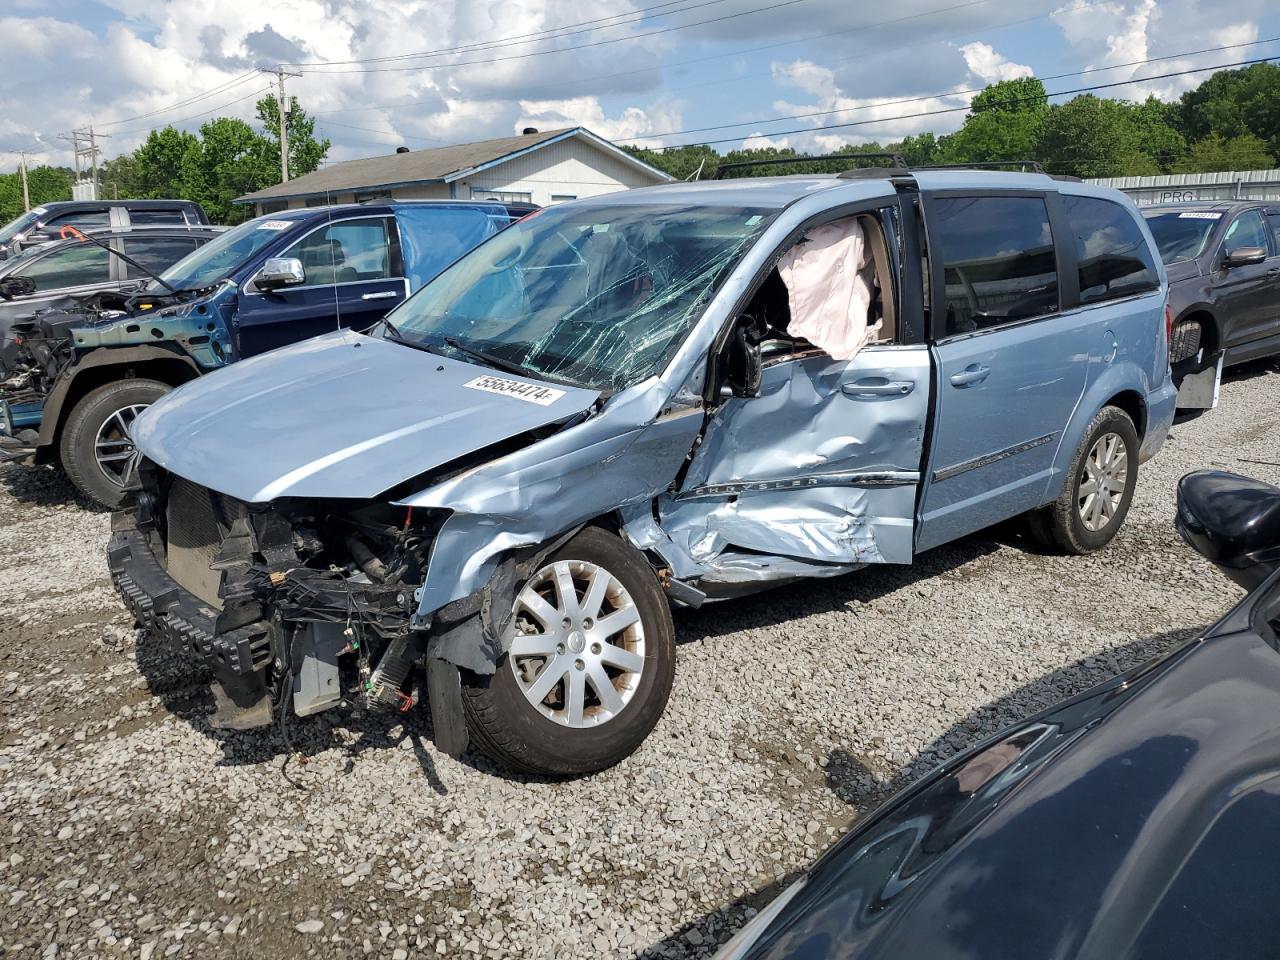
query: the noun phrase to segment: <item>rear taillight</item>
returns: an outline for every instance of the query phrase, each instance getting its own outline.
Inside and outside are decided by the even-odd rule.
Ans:
[[[1166,303],[1165,311],[1166,343],[1171,345],[1172,339],[1173,327],[1174,321],[1172,308],[1170,304]]]

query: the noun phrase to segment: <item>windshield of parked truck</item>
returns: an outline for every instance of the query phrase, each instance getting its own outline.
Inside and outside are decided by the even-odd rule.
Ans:
[[[221,234],[171,266],[160,275],[170,287],[179,290],[198,290],[218,283],[261,249],[279,237],[282,231],[294,226],[293,220],[274,220],[268,216],[249,221]],[[160,285],[152,284],[149,289],[158,291]]]
[[[29,211],[0,228],[0,243],[8,242],[16,235],[38,220],[39,214],[35,211]]]
[[[1148,226],[1155,240],[1163,262],[1167,264],[1195,259],[1201,254],[1209,237],[1221,217],[1221,213],[1214,211],[1180,211],[1144,214]]]
[[[398,308],[388,317],[400,339],[426,346],[476,350],[527,374],[607,391],[617,391],[661,370],[702,312],[722,280],[777,212],[771,209],[653,204],[615,205],[570,205],[546,209],[522,220],[463,257]]]

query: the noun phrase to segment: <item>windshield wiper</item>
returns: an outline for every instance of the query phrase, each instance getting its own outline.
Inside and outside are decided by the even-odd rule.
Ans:
[[[448,346],[464,354],[485,364],[506,372],[528,377],[536,377],[541,376],[523,365],[497,356],[467,344],[455,337],[445,336],[441,339]]]

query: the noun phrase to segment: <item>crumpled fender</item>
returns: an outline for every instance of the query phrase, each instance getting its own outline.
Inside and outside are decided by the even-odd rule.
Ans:
[[[426,626],[435,610],[485,588],[506,553],[541,544],[583,523],[626,506],[649,501],[671,484],[701,428],[703,420],[701,404],[686,403],[667,407],[671,389],[659,379],[651,379],[613,396],[597,416],[505,457],[483,465],[400,501],[403,505],[451,511],[434,544],[426,579],[419,591],[416,626]]]
[[[75,378],[86,370],[109,366],[123,366],[159,360],[182,363],[191,368],[194,377],[203,373],[196,363],[174,344],[147,344],[129,347],[107,348],[96,349],[82,355],[71,365],[64,369],[55,382],[44,403],[38,441],[38,446],[46,446],[53,443],[61,418],[62,409]]]

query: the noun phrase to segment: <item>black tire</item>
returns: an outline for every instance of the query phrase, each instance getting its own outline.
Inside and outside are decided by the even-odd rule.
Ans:
[[[635,688],[621,710],[595,727],[570,727],[550,718],[532,704],[517,681],[510,654],[504,655],[492,676],[463,673],[463,702],[471,739],[483,752],[501,764],[523,773],[556,776],[575,776],[601,771],[619,762],[636,750],[652,730],[665,709],[673,685],[675,656],[674,627],[667,599],[654,572],[644,556],[605,530],[589,526],[545,561],[543,569],[559,561],[585,562],[607,570],[626,590],[639,614],[644,640],[644,659]],[[549,696],[564,689],[554,686]]]
[[[118,412],[137,406],[148,406],[173,389],[170,385],[155,380],[131,378],[106,384],[87,393],[72,410],[63,429],[60,445],[60,459],[67,476],[79,491],[99,505],[112,509],[118,507],[123,498],[124,490],[120,482],[107,474],[95,455],[95,446],[99,431]]]
[[[1082,555],[1096,551],[1107,545],[1121,528],[1131,503],[1138,476],[1138,454],[1140,442],[1136,429],[1130,416],[1119,408],[1108,406],[1099,411],[1090,424],[1072,460],[1065,489],[1054,503],[1027,514],[1028,526],[1034,538],[1044,545],[1071,554]],[[1126,482],[1112,516],[1099,529],[1093,530],[1086,526],[1079,504],[1081,484],[1087,479],[1085,463],[1096,443],[1108,434],[1116,434],[1125,445]]]

